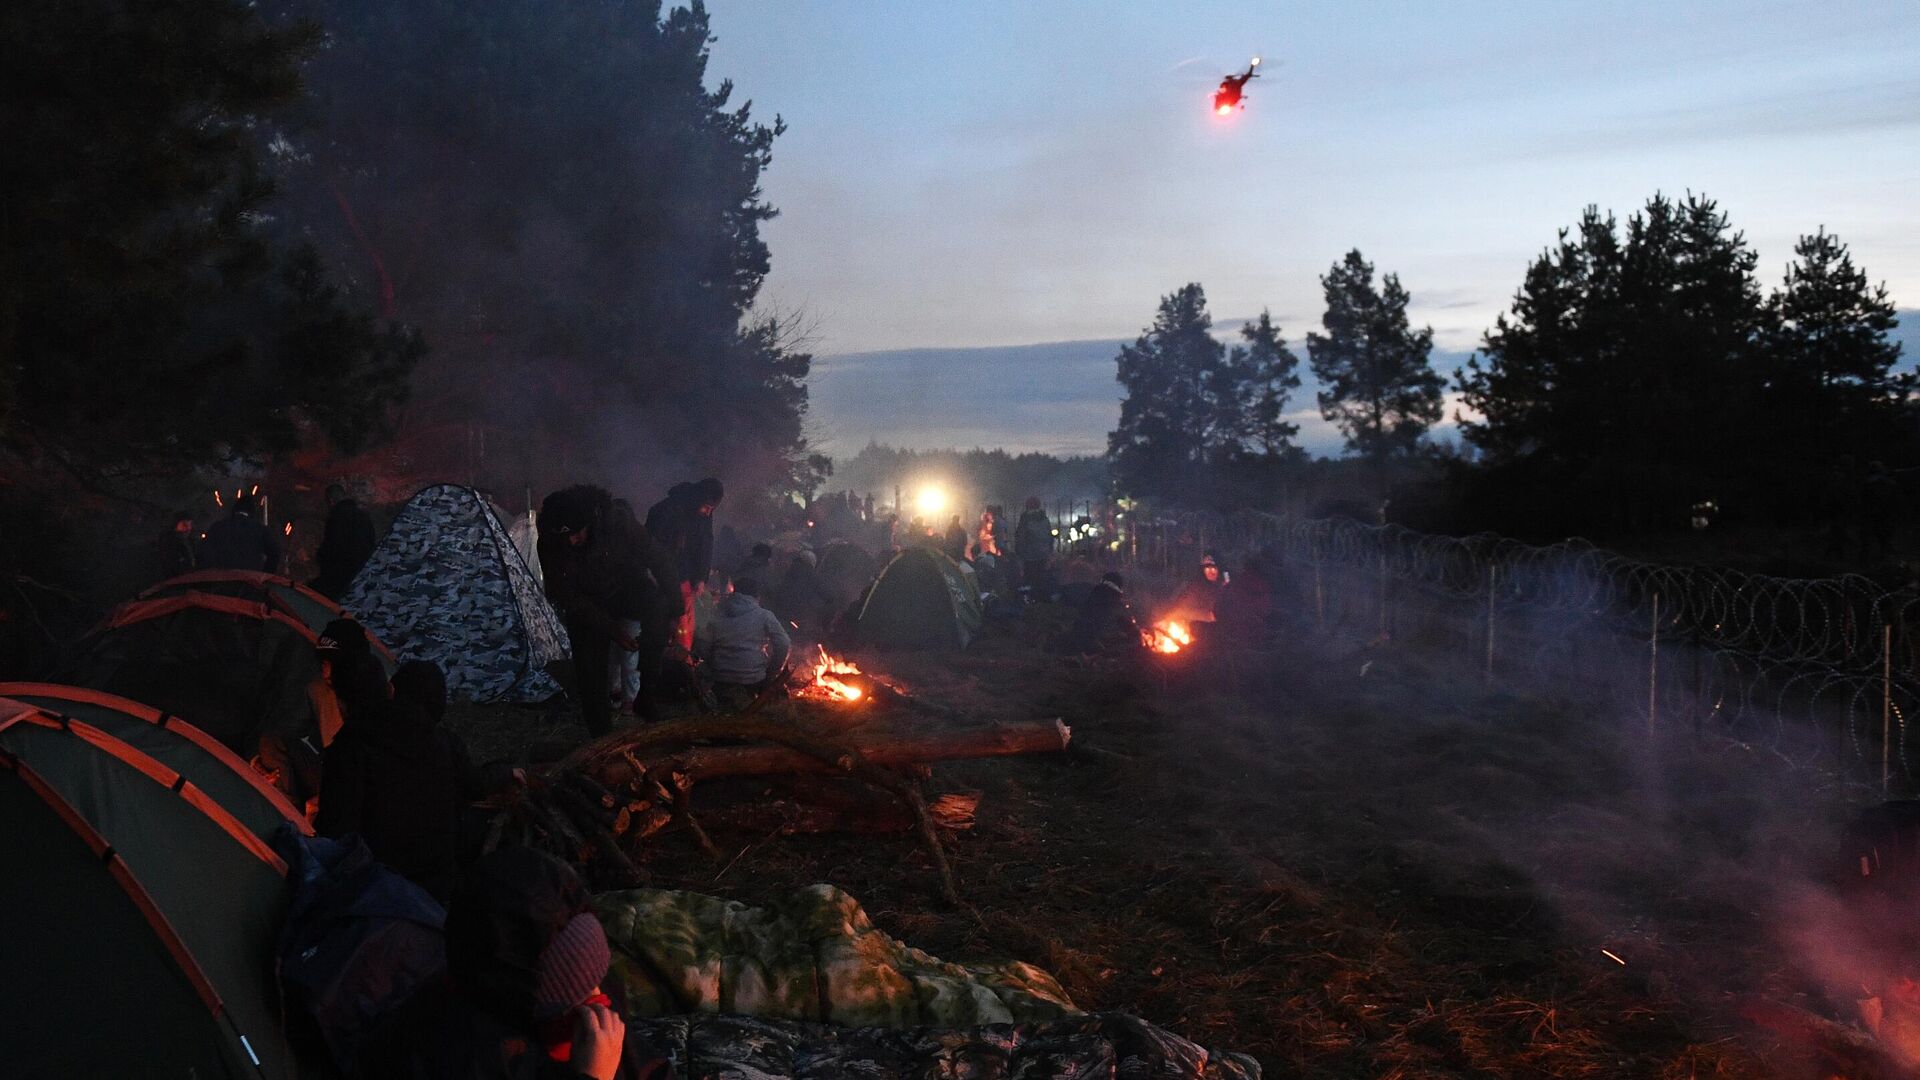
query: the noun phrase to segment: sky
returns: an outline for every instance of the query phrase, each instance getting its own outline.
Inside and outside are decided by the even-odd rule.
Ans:
[[[759,118],[786,121],[763,186],[781,215],[764,227],[774,263],[760,302],[814,326],[813,437],[832,453],[851,453],[871,438],[896,444],[1099,452],[1118,412],[1112,353],[1149,323],[1160,296],[1197,280],[1222,330],[1269,309],[1295,345],[1318,323],[1320,274],[1352,247],[1411,290],[1413,321],[1434,327],[1439,367],[1456,363],[1509,301],[1528,263],[1591,203],[1625,216],[1657,191],[1713,196],[1759,252],[1763,284],[1779,282],[1798,235],[1827,227],[1904,309],[1920,303],[1920,2],[1548,2],[1181,3],[1072,0],[921,4],[819,0],[709,0],[714,35],[709,82],[728,77]],[[1222,120],[1207,108],[1214,85],[1257,53],[1264,61],[1244,111]],[[1330,453],[1332,434],[1309,422],[1303,441]]]

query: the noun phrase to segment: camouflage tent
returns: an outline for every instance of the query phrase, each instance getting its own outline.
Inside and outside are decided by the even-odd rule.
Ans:
[[[408,502],[341,602],[402,660],[425,659],[445,669],[450,693],[479,701],[537,701],[553,696],[560,689],[547,672],[548,664],[569,656],[566,633],[530,568],[491,504],[475,490],[450,484],[423,489]]]

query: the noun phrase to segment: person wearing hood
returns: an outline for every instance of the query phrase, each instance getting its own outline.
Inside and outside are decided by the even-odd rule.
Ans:
[[[1055,545],[1052,526],[1037,495],[1026,499],[1024,509],[1016,525],[1014,535],[1014,552],[1021,565],[1022,581],[1034,591],[1044,591],[1047,585],[1047,570]]]
[[[379,1025],[360,1054],[356,1076],[374,1080],[672,1080],[671,1061],[626,1028],[617,1004],[603,986],[613,955],[603,929],[588,907],[589,894],[577,871],[557,858],[527,847],[502,848],[479,860],[461,879],[448,904],[445,924],[447,977],[426,986]]]
[[[316,833],[334,839],[354,832],[363,838],[376,859],[444,902],[455,880],[464,757],[437,727],[445,699],[444,675],[431,663],[414,662],[395,676],[394,697],[348,706],[345,724],[324,754],[319,809],[314,821]]]
[[[832,617],[833,598],[818,570],[818,559],[814,552],[803,549],[794,553],[772,597],[772,607],[779,619],[807,633],[818,633]]]
[[[256,501],[253,495],[242,493],[233,500],[229,515],[211,526],[200,542],[197,554],[197,565],[202,569],[220,569],[275,573],[279,571],[283,550],[277,536],[256,517]]]
[[[691,650],[694,598],[705,588],[712,569],[714,541],[713,515],[724,495],[724,487],[718,478],[708,478],[696,483],[680,483],[670,489],[668,496],[650,508],[646,520],[647,531],[671,556],[677,568],[675,576],[681,597],[677,630],[682,646]]]
[[[539,513],[537,551],[546,592],[567,627],[572,651],[574,692],[579,701],[583,724],[594,737],[610,732],[613,712],[606,679],[613,648],[638,652],[642,692],[634,707],[642,716],[655,716],[660,680],[659,668],[672,602],[673,562],[648,532],[629,516],[616,513],[611,495],[600,487],[580,485],[552,493],[544,500]],[[622,620],[637,620],[643,628],[638,638],[623,627]]]
[[[1096,653],[1117,649],[1132,649],[1140,644],[1140,630],[1124,591],[1125,580],[1118,572],[1107,572],[1081,601],[1073,623],[1063,635],[1051,643],[1051,652],[1071,654]]]
[[[310,586],[330,599],[337,599],[346,592],[352,580],[369,559],[377,546],[377,535],[372,519],[340,484],[330,484],[324,493],[328,510],[322,538],[314,557],[320,571]]]
[[[712,621],[701,630],[696,640],[695,652],[708,666],[716,686],[758,689],[784,668],[791,648],[791,640],[779,617],[760,606],[757,599],[760,585],[750,577],[735,580],[732,592],[721,599]]]

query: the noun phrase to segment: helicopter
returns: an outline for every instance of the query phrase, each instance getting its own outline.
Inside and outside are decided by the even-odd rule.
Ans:
[[[1257,69],[1261,62],[1260,57],[1256,56],[1251,59],[1247,71],[1238,75],[1229,75],[1223,79],[1213,96],[1213,108],[1216,115],[1224,116],[1229,115],[1237,108],[1245,109],[1243,98],[1245,83],[1259,77]]]

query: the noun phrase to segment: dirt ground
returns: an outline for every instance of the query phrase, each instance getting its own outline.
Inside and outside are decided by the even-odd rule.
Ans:
[[[1857,794],[1760,750],[1694,731],[1648,735],[1644,725],[1584,709],[1553,694],[1490,691],[1448,663],[1395,648],[1326,648],[1299,634],[1254,647],[1214,644],[1158,667],[1049,657],[1038,646],[1059,614],[1037,607],[1025,623],[993,632],[961,654],[854,654],[916,695],[982,718],[1062,718],[1074,731],[1071,753],[937,765],[927,789],[981,793],[977,827],[947,837],[965,908],[943,904],[928,854],[909,836],[714,834],[722,859],[707,858],[683,835],[661,836],[645,858],[654,883],[754,902],[807,882],[830,881],[858,896],[881,928],[940,957],[965,961],[1021,959],[1050,969],[1083,1008],[1130,1010],[1201,1043],[1255,1054],[1273,1077],[1809,1077],[1826,1075],[1804,1054],[1740,1019],[1740,1005],[1754,995],[1830,1013],[1787,946],[1786,901]],[[481,756],[517,756],[536,743],[579,739],[579,728],[537,709],[467,708],[454,718]]]

